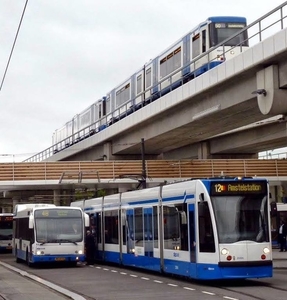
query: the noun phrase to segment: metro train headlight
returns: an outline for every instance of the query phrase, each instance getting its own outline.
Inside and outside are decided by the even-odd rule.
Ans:
[[[266,254],[270,253],[270,249],[266,247],[263,249],[264,254],[265,253]]]
[[[224,248],[221,250],[221,254],[224,255],[228,255],[229,253],[228,249]]]

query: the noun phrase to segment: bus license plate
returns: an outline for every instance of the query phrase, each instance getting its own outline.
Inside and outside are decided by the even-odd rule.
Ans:
[[[58,257],[54,259],[57,261],[65,261],[65,257]]]

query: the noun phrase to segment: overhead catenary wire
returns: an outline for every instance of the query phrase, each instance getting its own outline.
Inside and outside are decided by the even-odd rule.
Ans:
[[[26,0],[26,1],[22,14],[18,27],[16,34],[11,51],[9,57],[5,70],[1,83],[0,88],[0,90],[1,92],[4,82],[8,69],[12,56],[15,46],[17,39],[21,26],[26,9],[28,1],[29,0]]]

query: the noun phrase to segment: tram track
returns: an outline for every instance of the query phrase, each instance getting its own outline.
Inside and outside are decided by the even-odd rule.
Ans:
[[[277,296],[273,298],[277,300],[282,299],[286,299],[287,288],[283,288],[278,286],[275,286],[269,283],[260,282],[256,282],[252,280],[243,280],[241,281],[236,281],[236,286],[235,288],[227,287],[222,285],[216,285],[212,282],[211,286],[215,286],[220,289],[229,292],[240,294],[240,295],[237,300],[240,300],[244,298],[241,296],[249,297],[243,299],[269,300],[271,299],[270,295],[277,295]],[[256,295],[254,292],[254,289],[257,294],[259,289],[260,291],[260,295]],[[229,281],[227,285],[231,285],[233,283]],[[249,289],[249,287],[251,291],[246,291],[246,289]],[[279,292],[283,292],[283,294],[281,293]]]

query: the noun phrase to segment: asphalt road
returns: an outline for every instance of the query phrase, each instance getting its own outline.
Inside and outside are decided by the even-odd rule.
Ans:
[[[58,289],[63,289],[72,293],[72,299],[103,300],[114,299],[112,300],[149,299],[165,299],[169,300],[180,299],[194,299],[203,300],[210,299],[215,300],[219,299],[242,300],[257,299],[267,300],[274,299],[278,300],[287,298],[287,270],[284,268],[279,268],[274,269],[274,277],[265,279],[225,282],[200,282],[165,276],[155,273],[149,273],[131,269],[125,269],[118,267],[101,265],[87,266],[80,264],[76,267],[62,267],[43,266],[35,268],[30,268],[23,263],[17,264],[14,258],[11,254],[0,255],[0,262],[9,265],[48,282]],[[23,295],[19,290],[19,298],[8,298],[12,300],[20,299],[23,300]],[[37,288],[41,289],[44,287],[38,282],[34,282]],[[36,298],[26,298],[30,300],[39,299],[44,300],[44,297]],[[21,280],[30,280],[18,275]],[[0,274],[0,285],[2,293],[1,280],[1,271]],[[0,265],[0,270],[5,267]],[[57,291],[56,297],[60,297]],[[67,299],[64,295],[61,299]]]

